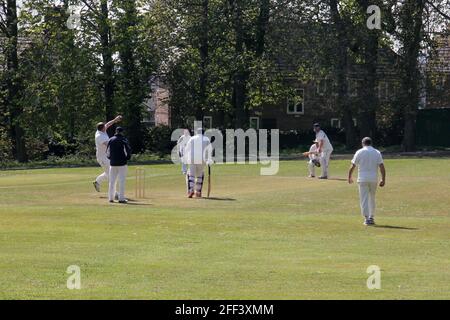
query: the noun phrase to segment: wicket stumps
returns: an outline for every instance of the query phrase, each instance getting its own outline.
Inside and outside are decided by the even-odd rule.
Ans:
[[[141,168],[137,168],[136,171],[135,178],[136,176],[135,187],[135,195],[136,199],[141,199],[145,198],[146,179],[145,178],[145,170]]]

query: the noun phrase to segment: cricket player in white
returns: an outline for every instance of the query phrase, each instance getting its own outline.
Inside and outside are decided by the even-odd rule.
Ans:
[[[110,161],[107,157],[107,147],[110,139],[106,131],[112,126],[122,120],[122,116],[117,116],[115,119],[105,124],[106,123],[101,122],[97,124],[97,130],[95,134],[96,154],[97,161],[102,168],[104,172],[96,178],[96,179],[93,183],[94,187],[97,192],[100,192],[100,185],[105,181],[109,180]]]
[[[361,212],[365,219],[364,224],[368,226],[375,225],[375,211],[376,205],[375,198],[378,185],[381,187],[385,187],[386,172],[381,153],[379,151],[372,147],[372,139],[367,137],[363,139],[362,144],[363,148],[357,151],[352,161],[352,165],[349,171],[348,177],[348,181],[351,185],[353,182],[353,173],[356,167],[358,167],[358,178]],[[380,182],[378,182],[378,169],[379,167],[382,176]]]
[[[314,178],[315,176],[315,168],[316,166],[314,162],[317,160],[319,160],[318,147],[319,144],[317,139],[311,147],[308,153],[309,160],[308,162],[309,178]]]
[[[320,124],[316,123],[314,126],[314,130],[316,134],[316,140],[319,144],[318,148],[318,152],[320,155],[320,160],[322,171],[322,175],[318,179],[328,179],[329,173],[328,171],[331,155],[334,150],[327,136],[323,130],[321,130]]]
[[[185,148],[184,163],[188,164],[189,168],[187,172],[187,181],[188,197],[191,198],[195,195],[198,199],[202,197],[202,191],[205,173],[205,166],[213,164],[212,155],[213,149],[209,138],[203,135],[203,129],[196,129],[196,135],[189,140]]]
[[[186,175],[187,173],[187,165],[184,160],[185,149],[187,144],[191,137],[191,135],[188,129],[186,129],[185,128],[184,133],[179,139],[177,143],[178,151],[182,164],[182,171],[183,175]]]

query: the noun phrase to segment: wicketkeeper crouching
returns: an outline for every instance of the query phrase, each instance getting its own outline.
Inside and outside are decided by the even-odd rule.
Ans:
[[[184,161],[189,167],[187,173],[187,181],[188,197],[191,198],[195,195],[197,198],[201,198],[205,173],[205,165],[212,165],[214,162],[212,158],[213,148],[210,139],[203,135],[203,129],[197,129],[196,134],[188,142],[184,150]]]
[[[309,174],[309,178],[314,178],[315,176],[315,168],[317,167],[321,167],[320,162],[320,157],[318,151],[319,145],[319,141],[315,140],[313,145],[310,148],[309,152],[305,152],[304,155],[309,158],[308,165]]]

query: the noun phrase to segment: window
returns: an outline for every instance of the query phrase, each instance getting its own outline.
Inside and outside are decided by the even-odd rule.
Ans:
[[[331,127],[334,128],[340,129],[341,127],[341,123],[340,119],[334,118],[332,118],[331,121]]]
[[[294,96],[290,97],[288,97],[287,102],[287,113],[290,114],[304,114],[304,89],[296,89],[295,92]]]
[[[261,129],[260,128],[260,121],[259,117],[250,117],[250,128],[257,130]]]
[[[332,118],[331,121],[331,127],[334,128],[338,129],[342,128],[341,124],[341,120],[337,118]],[[353,123],[356,128],[357,126],[357,119],[355,118],[353,118]]]
[[[212,117],[210,116],[205,116],[203,119],[203,128],[206,129],[212,129]]]

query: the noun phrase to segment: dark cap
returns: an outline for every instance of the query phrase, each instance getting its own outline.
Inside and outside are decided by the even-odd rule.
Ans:
[[[316,123],[312,126],[316,127],[320,127],[320,124],[318,123]]]
[[[123,133],[124,131],[125,130],[121,127],[117,127],[116,130],[116,134]]]

